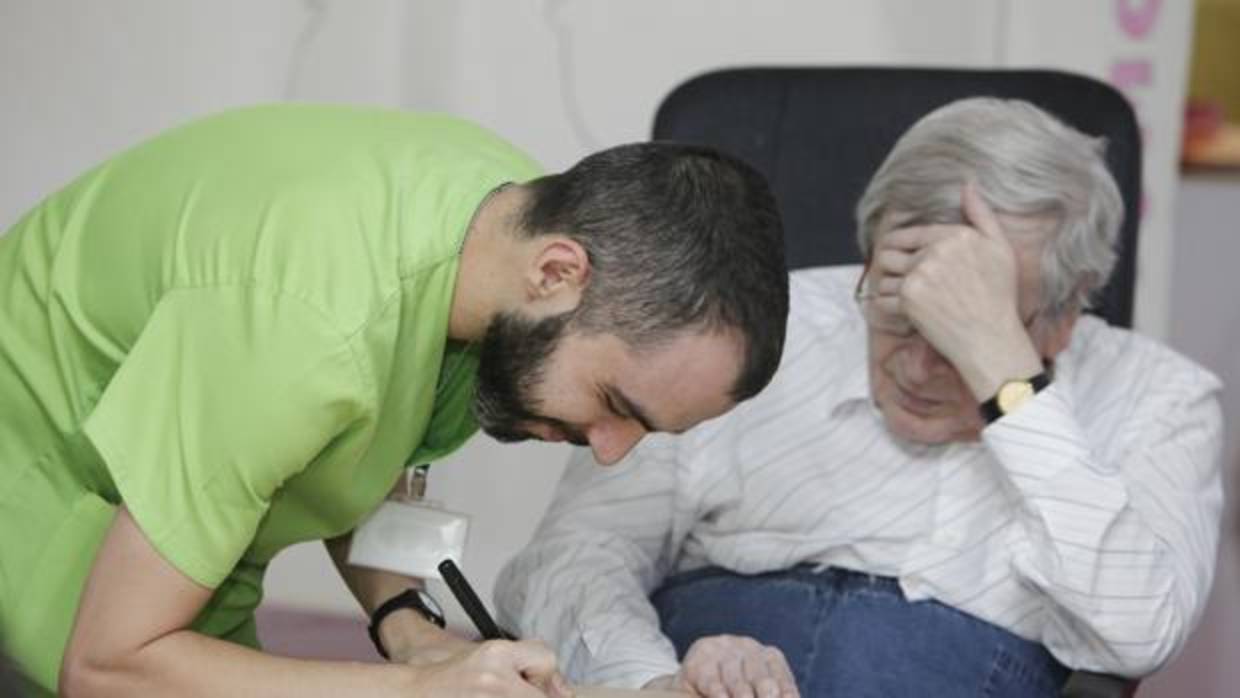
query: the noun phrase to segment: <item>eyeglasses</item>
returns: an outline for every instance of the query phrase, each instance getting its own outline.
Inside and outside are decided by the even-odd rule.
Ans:
[[[866,290],[866,283],[871,265],[871,259],[866,260],[853,293],[854,298],[859,305],[866,323],[876,331],[898,337],[910,337],[918,333],[916,328],[908,317],[901,313],[883,310],[877,303],[871,302],[879,297],[878,292]],[[1032,333],[1041,311],[1036,309],[1021,321],[1027,331]]]

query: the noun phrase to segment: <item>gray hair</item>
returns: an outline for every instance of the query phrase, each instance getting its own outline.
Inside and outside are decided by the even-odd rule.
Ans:
[[[1105,139],[1089,137],[1026,101],[989,98],[970,98],[950,103],[921,118],[898,141],[871,180],[856,209],[858,239],[864,258],[870,258],[880,223],[888,211],[911,216],[900,225],[963,222],[961,195],[963,183],[975,178],[982,196],[995,211],[1014,216],[1050,216],[1058,223],[1042,255],[1042,309],[1050,317],[1086,307],[1094,293],[1104,286],[1115,264],[1123,204],[1120,192],[1104,161]]]

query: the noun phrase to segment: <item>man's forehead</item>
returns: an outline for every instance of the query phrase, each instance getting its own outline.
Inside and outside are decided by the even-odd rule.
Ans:
[[[601,385],[621,408],[639,421],[655,427],[655,431],[678,433],[686,430],[704,419],[726,412],[732,405],[731,393],[743,362],[743,350],[733,333],[714,331],[689,331],[652,347],[634,351],[624,358],[628,371],[619,366],[611,367],[608,380],[601,381]]]
[[[672,384],[663,390],[645,389],[654,383],[630,384],[626,386],[624,380],[612,385],[604,385],[603,390],[618,412],[638,422],[650,433],[682,434],[703,421],[728,411],[733,405],[726,389],[716,396],[703,389],[687,389]]]
[[[1059,226],[1060,217],[1055,214],[1014,214],[998,212],[996,216],[1017,256],[1019,281],[1020,305],[1022,309],[1036,307],[1042,290],[1042,255],[1048,242]],[[949,216],[935,214],[920,214],[904,211],[887,211],[880,222],[875,249],[883,247],[885,234],[898,229],[934,225],[968,225],[962,221],[952,222],[944,220]]]

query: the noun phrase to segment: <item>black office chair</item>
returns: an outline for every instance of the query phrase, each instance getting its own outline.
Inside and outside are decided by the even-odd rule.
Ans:
[[[657,109],[653,138],[711,145],[746,160],[770,180],[784,221],[787,261],[790,269],[861,262],[855,235],[854,207],[868,182],[899,136],[924,114],[953,100],[974,96],[1027,99],[1085,133],[1107,138],[1107,163],[1120,188],[1125,207],[1118,261],[1112,278],[1098,297],[1094,312],[1116,326],[1131,326],[1141,185],[1141,153],[1139,129],[1134,112],[1127,100],[1111,86],[1081,75],[1039,70],[977,70],[900,68],[763,67],[726,69],[698,76],[676,87]],[[1134,695],[1138,682],[1079,670],[1071,675],[1061,694],[1066,698],[1121,698]]]
[[[1114,88],[1088,77],[1053,71],[1026,71],[886,68],[742,68],[722,70],[693,78],[673,89],[657,110],[653,138],[713,145],[749,162],[770,179],[784,219],[787,261],[791,269],[859,262],[853,210],[867,183],[899,136],[921,116],[948,102],[971,96],[994,96],[1029,100],[1085,133],[1108,139],[1107,160],[1126,204],[1119,259],[1111,281],[1100,294],[1095,312],[1115,326],[1131,326],[1141,184],[1141,153],[1139,129],[1131,105]]]

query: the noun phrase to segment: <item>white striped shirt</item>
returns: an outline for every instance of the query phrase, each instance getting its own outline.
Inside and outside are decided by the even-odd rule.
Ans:
[[[857,266],[799,271],[792,275],[792,307],[783,362],[768,389],[729,413],[679,436],[651,435],[616,467],[595,466],[587,448],[577,450],[531,545],[507,565],[496,586],[500,616],[523,636],[541,638],[557,650],[564,670],[575,681],[635,687],[678,668],[673,647],[661,633],[648,595],[668,574],[714,564],[741,573],[760,573],[810,563],[896,577],[909,599],[935,599],[1042,644],[1069,667],[1135,676],[1152,672],[1178,651],[1197,622],[1211,586],[1222,507],[1220,382],[1212,375],[1163,345],[1087,316],[1078,321],[1069,347],[1056,358],[1054,382],[1018,410],[983,429],[981,441],[929,446],[899,441],[888,432],[870,398],[864,322],[851,296]]]

